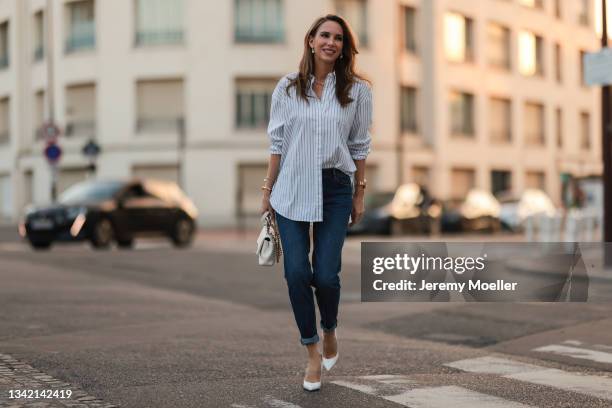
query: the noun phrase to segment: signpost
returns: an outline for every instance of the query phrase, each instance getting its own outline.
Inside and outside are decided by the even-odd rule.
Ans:
[[[60,134],[60,129],[53,122],[49,121],[49,122],[44,123],[42,127],[42,138],[48,142],[55,142],[59,136]]]
[[[51,169],[52,180],[51,191],[51,197],[53,202],[55,202],[57,198],[57,164],[61,158],[62,152],[61,147],[57,144],[55,140],[50,140],[44,150],[44,154],[48,161]]]

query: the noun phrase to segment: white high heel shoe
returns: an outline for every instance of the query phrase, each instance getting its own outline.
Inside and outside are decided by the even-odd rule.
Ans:
[[[331,358],[325,358],[323,352],[322,359],[322,363],[326,370],[329,371],[335,365],[337,361],[339,356],[339,352],[337,351],[335,356]],[[336,342],[337,340],[337,329],[335,332]]]
[[[318,382],[310,382],[305,380],[304,378],[303,382],[303,386],[304,390],[311,392],[320,390],[321,386],[321,381],[320,378]],[[318,373],[321,378],[322,373],[319,369]],[[307,369],[306,371],[306,375],[308,375],[309,371]]]

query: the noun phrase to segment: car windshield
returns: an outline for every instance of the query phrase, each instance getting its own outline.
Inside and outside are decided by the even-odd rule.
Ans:
[[[120,182],[112,181],[106,182],[84,182],[73,185],[59,197],[59,202],[63,204],[98,201],[109,199],[124,185]]]

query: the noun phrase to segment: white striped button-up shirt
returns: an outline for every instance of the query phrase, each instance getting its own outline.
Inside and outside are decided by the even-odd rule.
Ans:
[[[315,77],[311,75],[308,90],[309,104],[296,94],[296,87],[291,87],[287,96],[286,88],[290,78],[295,78],[297,73],[289,74],[281,79],[273,92],[268,133],[271,142],[270,154],[281,154],[279,174],[273,188],[270,200],[272,208],[286,218],[298,221],[317,222],[323,220],[322,168],[337,168],[353,178],[356,167],[353,160],[365,159],[370,151],[371,138],[369,133],[372,117],[372,91],[365,81],[357,79],[351,89],[349,94],[353,101],[343,108],[337,99],[335,92],[335,73],[331,72],[326,78],[320,100],[316,95],[312,86]]]

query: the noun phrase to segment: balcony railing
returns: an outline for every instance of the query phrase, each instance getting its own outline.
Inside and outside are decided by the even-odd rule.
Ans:
[[[96,124],[95,120],[76,120],[67,123],[65,133],[66,137],[95,137],[96,131]]]
[[[182,30],[141,30],[136,32],[136,45],[142,46],[145,45],[155,45],[174,44],[178,44],[182,43],[184,38],[184,34]]]
[[[144,133],[165,134],[172,133],[177,134],[181,132],[181,123],[183,123],[183,118],[179,117],[173,118],[138,118],[136,125],[136,133]]]
[[[73,52],[83,50],[91,49],[95,48],[95,24],[92,20],[91,22],[84,22],[74,25],[71,27],[69,36],[66,41],[66,52]]]

